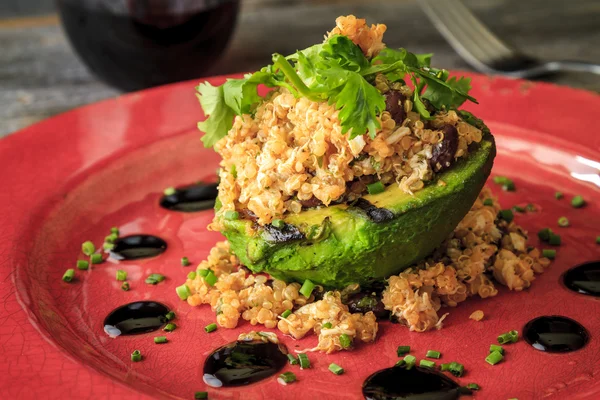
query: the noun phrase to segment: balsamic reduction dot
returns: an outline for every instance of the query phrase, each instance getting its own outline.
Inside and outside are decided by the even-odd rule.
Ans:
[[[163,196],[160,201],[160,206],[173,211],[188,212],[195,212],[214,208],[215,202],[218,195],[218,183],[198,183],[196,184],[176,188],[175,193]]]
[[[152,301],[141,301],[127,304],[120,307],[112,311],[104,320],[104,330],[109,336],[114,337],[124,335],[133,335],[155,331],[161,328],[167,321],[165,315],[170,311],[168,307],[160,303]]]
[[[526,342],[538,350],[549,352],[561,353],[574,351],[582,348],[589,342],[589,333],[583,326],[576,321],[566,317],[560,316],[543,316],[534,319],[527,323],[523,330],[523,336]]]
[[[110,252],[110,256],[118,260],[132,260],[157,256],[163,253],[167,247],[167,243],[161,238],[151,235],[139,234],[141,235],[131,235],[118,238],[115,242],[113,248]]]
[[[591,261],[579,265],[566,271],[562,278],[565,286],[572,291],[591,296],[600,297],[600,261]]]

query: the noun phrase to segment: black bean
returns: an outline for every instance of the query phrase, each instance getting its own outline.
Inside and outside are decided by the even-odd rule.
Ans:
[[[447,124],[441,128],[444,135],[443,139],[439,144],[434,145],[431,158],[429,161],[431,167],[436,173],[449,167],[454,160],[454,156],[457,150],[458,144],[458,132],[454,126]]]
[[[399,126],[405,118],[404,103],[406,98],[400,91],[392,89],[385,94],[386,100],[386,109],[390,114],[392,118]]]
[[[317,207],[323,204],[319,199],[314,196],[311,197],[311,198],[307,200],[303,200],[299,201],[303,208],[312,208]]]
[[[381,295],[370,291],[362,291],[348,296],[344,303],[348,306],[350,312],[355,313],[364,313],[372,311],[378,319],[387,319],[389,316],[389,311],[385,309],[381,299]]]

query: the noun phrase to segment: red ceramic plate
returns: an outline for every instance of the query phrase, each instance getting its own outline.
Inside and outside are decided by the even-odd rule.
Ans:
[[[213,178],[219,157],[201,145],[195,123],[203,117],[193,91],[194,81],[122,96],[52,118],[0,141],[0,222],[0,352],[0,392],[3,398],[192,398],[195,391],[208,390],[202,380],[202,365],[207,353],[253,327],[244,322],[235,330],[220,329],[209,335],[202,328],[215,319],[209,308],[192,308],[178,299],[175,290],[191,269],[180,266],[180,258],[185,255],[197,264],[221,236],[204,228],[213,216],[211,211],[188,214],[171,212],[157,206],[163,188]],[[600,299],[572,293],[560,284],[561,273],[578,263],[600,258],[600,246],[594,243],[600,232],[600,138],[597,121],[600,98],[595,94],[544,84],[472,75],[475,96],[481,104],[467,106],[490,125],[499,146],[493,174],[513,177],[518,191],[504,194],[492,184],[504,207],[531,202],[539,206],[540,212],[516,215],[517,222],[533,233],[529,242],[540,247],[535,232],[546,225],[561,231],[563,243],[551,268],[537,279],[531,289],[515,294],[501,288],[499,296],[484,301],[473,299],[451,309],[442,331],[414,333],[401,326],[382,322],[376,343],[334,355],[312,354],[313,369],[297,372],[299,382],[283,388],[272,378],[243,388],[208,389],[212,399],[304,399],[308,397],[361,399],[361,384],[369,374],[396,362],[395,346],[408,344],[419,358],[430,348],[443,352],[443,360],[459,360],[468,371],[459,383],[477,382],[482,388],[476,399],[568,399],[600,398]],[[578,351],[563,355],[538,352],[522,340],[509,347],[505,362],[492,367],[483,361],[498,333],[519,328],[534,317],[555,314],[571,317],[585,326],[592,336],[588,346]],[[83,240],[101,243],[111,226],[119,226],[122,234],[149,233],[165,238],[169,247],[163,255],[152,259],[95,265],[88,271],[77,271],[77,280],[69,284],[60,280],[65,269],[74,267]],[[110,339],[103,331],[103,318],[117,306],[143,298],[160,301],[175,310],[179,328],[169,335],[170,343],[158,346],[153,343],[153,333]],[[116,268],[127,270],[132,290],[124,293],[115,279]],[[290,349],[313,347],[317,338],[311,335],[298,342],[281,337]],[[151,272],[163,273],[168,279],[154,287],[144,283],[144,277]],[[580,210],[570,207],[570,197],[580,193],[590,203]],[[347,373],[337,377],[326,370],[331,361],[343,366]],[[476,309],[485,310],[485,321],[475,322],[467,317]],[[139,348],[146,358],[140,363],[130,363],[130,353]],[[565,215],[571,220],[570,228],[557,228],[557,217]],[[553,199],[557,188],[566,194],[564,200]],[[213,84],[223,83],[224,77],[210,79]]]

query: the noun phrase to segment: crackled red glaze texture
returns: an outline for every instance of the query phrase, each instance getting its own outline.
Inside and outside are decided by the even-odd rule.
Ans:
[[[600,108],[599,95],[549,85],[473,75],[473,94],[481,104],[467,107],[485,120],[496,136],[499,151],[493,173],[512,177],[518,191],[505,194],[490,184],[505,207],[531,202],[539,206],[540,212],[516,215],[516,220],[532,233],[529,243],[539,246],[535,231],[550,225],[561,233],[563,240],[555,263],[528,290],[515,294],[503,289],[495,299],[468,301],[449,311],[443,330],[419,334],[398,325],[382,323],[376,343],[334,355],[311,354],[312,370],[295,370],[299,381],[283,388],[273,378],[244,388],[208,389],[202,381],[202,364],[209,351],[236,338],[240,332],[252,329],[245,321],[235,330],[220,329],[209,335],[202,328],[215,319],[209,308],[192,308],[178,299],[174,290],[193,267],[181,267],[179,260],[185,255],[196,265],[221,235],[205,231],[213,211],[183,214],[161,209],[157,203],[163,188],[213,178],[219,157],[210,150],[203,149],[195,125],[202,116],[193,91],[194,81],[123,96],[52,118],[0,141],[0,222],[0,354],[0,397],[20,399],[91,398],[97,399],[192,398],[195,391],[209,390],[211,399],[303,399],[307,397],[359,399],[362,381],[371,373],[396,362],[395,347],[408,344],[419,359],[430,348],[442,351],[443,361],[458,360],[468,369],[460,383],[476,382],[483,388],[474,398],[487,399],[600,399],[600,299],[574,294],[560,285],[561,272],[581,262],[600,258],[600,247],[594,240],[600,233],[600,140],[594,119]],[[508,347],[505,362],[492,367],[483,360],[498,333],[521,328],[530,318],[556,313],[576,319],[591,332],[591,342],[581,351],[563,355],[538,352],[522,341]],[[68,284],[61,281],[62,272],[74,266],[84,239],[100,244],[111,226],[119,226],[122,234],[149,233],[166,239],[169,247],[163,255],[152,259],[95,265],[88,271],[76,271],[77,280]],[[153,343],[154,333],[111,339],[103,333],[102,319],[117,306],[140,299],[157,300],[176,311],[178,329],[169,335],[169,343],[158,346]],[[312,347],[317,340],[310,336],[300,341],[281,338],[290,350]],[[128,271],[131,290],[124,293],[115,279],[116,268]],[[144,283],[144,278],[151,272],[163,273],[168,279],[154,287]],[[589,200],[587,207],[573,210],[568,201],[577,193]],[[333,361],[346,369],[345,375],[333,376],[326,368]],[[130,352],[139,348],[145,356],[143,362],[130,363]],[[483,322],[474,322],[467,317],[478,308],[486,312]],[[555,221],[564,214],[570,218],[571,228],[558,228]],[[567,195],[562,201],[553,199],[557,188]],[[222,83],[223,77],[211,79],[213,84]]]

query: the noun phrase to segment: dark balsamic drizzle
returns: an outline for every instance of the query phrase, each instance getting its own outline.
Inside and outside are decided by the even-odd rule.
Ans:
[[[584,347],[589,342],[589,333],[581,324],[569,318],[560,316],[543,316],[534,319],[527,323],[523,330],[523,336],[526,342],[533,346],[534,348],[542,351],[560,353],[575,351]]]
[[[455,381],[441,373],[436,371],[416,367],[411,369],[406,369],[402,367],[391,367],[376,372],[368,377],[363,384],[362,391],[365,399],[370,400],[395,400],[399,399],[414,400],[451,400],[458,399],[460,395],[470,393],[470,391],[460,387]]]
[[[170,310],[164,305],[160,303],[151,301],[141,301],[127,304],[112,311],[104,320],[104,330],[109,336],[114,337],[124,335],[133,335],[155,331],[161,328],[166,322],[165,316]]]
[[[167,243],[161,238],[151,235],[131,235],[122,237],[116,240],[114,248],[110,252],[111,257],[117,260],[132,260],[157,256],[163,253],[167,247]]]
[[[213,387],[226,387],[247,385],[264,379],[274,375],[286,365],[288,361],[286,347],[282,344],[275,344],[270,342],[254,341],[237,341],[219,348],[209,355],[205,361],[203,371],[203,379],[206,384]]]
[[[394,219],[394,214],[390,210],[383,208],[379,208],[374,205],[368,201],[362,198],[361,198],[352,203],[352,206],[356,207],[364,211],[369,219],[376,223],[380,223],[388,221]]]
[[[600,261],[590,261],[592,262],[587,262],[568,270],[563,276],[563,282],[566,287],[571,290],[579,293],[591,296],[600,297]]]
[[[214,208],[215,202],[218,195],[218,183],[198,183],[196,184],[190,185],[177,188],[174,194],[163,196],[160,201],[160,206],[170,210],[184,212],[196,212]]]

